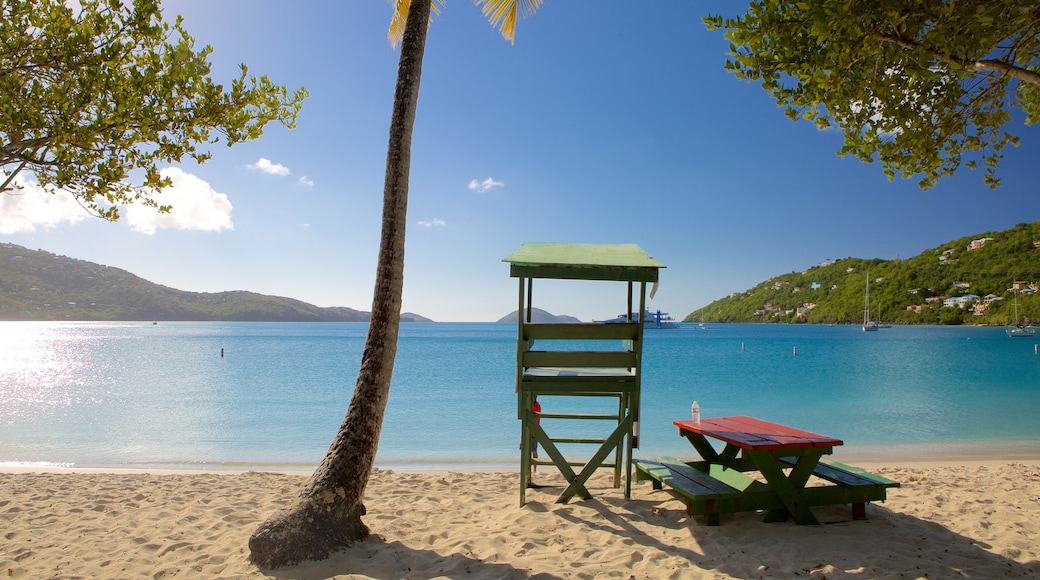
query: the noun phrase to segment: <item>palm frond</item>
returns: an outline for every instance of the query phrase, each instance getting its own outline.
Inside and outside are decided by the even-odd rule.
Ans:
[[[388,0],[394,4],[394,11],[388,31],[387,37],[392,47],[396,47],[403,37],[406,22],[411,2],[411,0]],[[445,0],[434,0],[431,4],[431,9],[433,14],[440,15],[440,7]]]
[[[474,0],[475,4],[480,8],[483,15],[488,18],[490,23],[499,29],[500,33],[510,42],[514,42],[518,11],[525,18],[535,14],[544,0]]]

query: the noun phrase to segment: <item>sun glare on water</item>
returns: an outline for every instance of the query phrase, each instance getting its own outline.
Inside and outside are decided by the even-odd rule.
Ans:
[[[0,398],[4,403],[0,408],[0,424],[32,421],[36,418],[59,413],[61,409],[83,403],[96,402],[80,382],[84,376],[84,367],[98,362],[90,360],[90,349],[73,325],[25,322],[7,322],[0,327]]]

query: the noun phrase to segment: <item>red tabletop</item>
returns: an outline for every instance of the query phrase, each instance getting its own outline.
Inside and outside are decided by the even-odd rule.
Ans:
[[[844,444],[841,440],[746,416],[723,417],[702,419],[698,424],[690,420],[678,420],[674,422],[681,434],[686,431],[700,434],[727,442],[747,450],[768,450],[839,446]]]

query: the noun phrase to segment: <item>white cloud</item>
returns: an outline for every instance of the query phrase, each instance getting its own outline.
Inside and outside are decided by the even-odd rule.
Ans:
[[[170,178],[173,184],[162,191],[155,199],[162,205],[170,205],[173,209],[168,213],[159,213],[156,209],[138,204],[125,206],[120,210],[128,224],[135,230],[147,234],[153,234],[160,228],[169,229],[215,231],[234,228],[230,217],[232,206],[225,194],[215,192],[208,183],[178,168],[171,168],[162,169],[161,176]]]
[[[427,221],[425,220],[420,220],[418,223],[419,226],[428,227],[426,228],[435,227],[444,227],[446,224],[445,220],[439,218],[435,218],[432,220]]]
[[[305,186],[313,186],[315,182],[306,176],[302,176],[298,179],[298,183]]]
[[[35,232],[37,226],[54,227],[64,222],[75,223],[91,215],[78,204],[73,195],[63,190],[58,190],[53,193],[46,191],[36,183],[25,178],[20,174],[15,177],[12,184],[20,185],[21,189],[0,193],[0,234],[11,234],[19,232]],[[7,173],[0,171],[0,183],[7,179]]]
[[[274,163],[265,158],[261,158],[254,164],[246,166],[251,169],[255,169],[267,174],[286,176],[290,174],[289,168],[283,165]]]
[[[496,187],[503,187],[505,182],[496,181],[489,177],[482,181],[474,179],[469,183],[468,188],[479,193],[485,193]]]
[[[171,179],[172,186],[164,189],[157,199],[160,204],[173,206],[171,213],[161,214],[156,209],[139,204],[120,206],[121,216],[135,231],[153,235],[158,228],[213,231],[233,228],[230,216],[232,206],[225,195],[214,191],[208,183],[177,168],[166,168],[159,173]],[[78,203],[72,194],[63,190],[55,190],[53,194],[19,174],[13,181],[22,188],[0,194],[0,234],[11,234],[19,232],[34,232],[38,226],[55,227],[62,223],[75,223],[93,215]],[[0,182],[7,177],[0,171]]]

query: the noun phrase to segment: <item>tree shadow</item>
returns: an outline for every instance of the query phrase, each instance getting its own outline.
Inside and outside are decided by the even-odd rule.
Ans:
[[[596,518],[580,517],[573,511],[557,511],[558,516],[591,529],[612,530],[646,549],[663,551],[681,556],[702,572],[712,571],[740,578],[763,578],[784,576],[833,578],[847,575],[859,577],[965,577],[970,578],[1013,577],[1040,578],[1040,561],[1024,562],[989,551],[991,545],[953,531],[938,523],[890,510],[875,504],[867,504],[867,520],[854,520],[847,506],[812,508],[822,525],[801,526],[789,521],[785,523],[763,523],[763,513],[749,512],[723,516],[721,526],[707,526],[702,518],[690,518],[685,513],[685,506],[679,500],[661,501],[603,497],[586,502],[596,511]],[[688,534],[689,546],[668,544],[639,528],[639,522]]]
[[[770,578],[774,577],[823,578],[953,577],[972,578],[1011,577],[1040,578],[1040,561],[1019,561],[1034,548],[998,550],[982,541],[952,530],[939,523],[869,503],[866,520],[854,520],[848,506],[813,507],[821,526],[799,526],[792,522],[764,524],[762,513],[749,512],[722,516],[722,526],[707,526],[702,518],[689,518],[683,503],[666,491],[634,486],[632,499],[625,499],[620,490],[595,488],[591,500],[554,503],[562,487],[551,485],[529,493],[526,507],[504,506],[499,498],[477,509],[490,514],[508,510],[508,515],[480,532],[507,542],[520,542],[534,547],[497,544],[498,556],[477,555],[463,543],[439,550],[415,540],[390,541],[375,535],[326,560],[288,569],[262,571],[274,578],[308,580],[355,575],[377,578],[491,578],[548,580],[622,572],[651,577],[657,573],[676,578],[724,575],[739,578]],[[554,553],[541,550],[547,544],[568,549]]]
[[[397,578],[420,579],[445,578],[499,578],[507,580],[533,579],[538,580],[561,580],[565,577],[544,573],[537,573],[502,562],[488,562],[459,553],[445,555],[429,549],[418,549],[404,545],[399,541],[387,542],[374,535],[322,561],[304,564],[296,567],[274,570],[260,570],[265,574],[276,579],[293,580],[322,580],[335,577],[357,574],[373,578]]]

